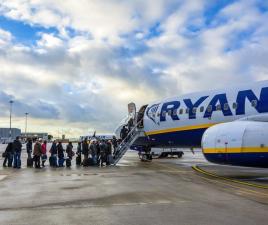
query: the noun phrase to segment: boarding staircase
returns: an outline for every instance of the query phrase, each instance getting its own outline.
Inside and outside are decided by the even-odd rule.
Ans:
[[[126,152],[137,139],[142,136],[145,136],[144,130],[143,129],[139,127],[141,122],[141,121],[135,125],[128,134],[124,140],[122,140],[122,141],[116,149],[114,155],[114,160],[113,165],[116,165],[122,157],[123,157]]]

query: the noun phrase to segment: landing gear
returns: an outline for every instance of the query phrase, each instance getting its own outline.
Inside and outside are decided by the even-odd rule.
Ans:
[[[139,157],[141,161],[146,162],[151,162],[152,160],[151,148],[148,144],[148,146],[145,146],[142,152],[141,150],[139,153]]]
[[[143,153],[139,154],[139,157],[142,162],[151,162],[152,160],[152,155],[149,153]]]
[[[177,156],[179,158],[183,158],[181,157],[185,154],[181,151],[165,151],[167,152],[162,152],[159,156],[159,158],[166,158],[170,156],[172,157]]]

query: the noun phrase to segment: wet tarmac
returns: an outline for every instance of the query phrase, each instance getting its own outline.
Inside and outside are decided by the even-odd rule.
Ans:
[[[25,168],[25,154],[23,154],[23,168],[19,170],[4,168],[0,167],[0,191],[1,195],[0,214],[0,224],[11,225],[28,225],[81,224],[104,225],[108,224],[123,225],[137,225],[152,224],[157,225],[180,224],[187,225],[244,224],[267,224],[268,196],[268,190],[235,183],[207,176],[194,171],[190,166],[197,165],[201,168],[220,175],[262,184],[266,185],[268,170],[213,165],[207,162],[199,151],[194,155],[187,151],[182,159],[157,159],[152,162],[140,162],[136,153],[129,151],[117,167],[107,167],[101,168],[91,167],[87,168],[77,167],[73,164],[70,169],[65,168],[55,169],[47,167],[43,169]]]

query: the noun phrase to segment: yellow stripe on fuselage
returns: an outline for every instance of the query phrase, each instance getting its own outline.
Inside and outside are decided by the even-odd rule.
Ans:
[[[204,154],[212,154],[219,153],[217,154],[232,153],[268,153],[268,147],[241,147],[243,148],[235,147],[228,147],[226,148],[204,148],[203,151]]]
[[[146,132],[146,135],[153,135],[157,134],[168,133],[182,131],[192,130],[199,129],[208,128],[216,124],[217,123],[209,123],[211,124],[206,124],[196,125],[188,126],[173,128],[166,129],[153,131]]]

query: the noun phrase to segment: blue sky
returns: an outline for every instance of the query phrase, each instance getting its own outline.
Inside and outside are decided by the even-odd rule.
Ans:
[[[102,132],[111,132],[126,113],[127,102],[136,102],[138,106],[160,98],[209,89],[211,82],[215,83],[214,88],[223,88],[230,84],[268,79],[268,66],[266,60],[268,56],[268,2],[257,0],[236,1],[154,0],[143,1],[139,0],[129,1],[115,0],[99,1],[95,0],[78,3],[73,0],[59,1],[45,0],[36,2],[15,0],[0,0],[0,66],[1,70],[0,99],[1,112],[0,119],[1,126],[8,126],[8,99],[14,99],[14,122],[17,127],[23,128],[25,111],[30,112],[29,129],[47,131],[57,135],[59,129],[70,136],[77,136],[95,130]],[[223,82],[218,82],[220,77]]]

